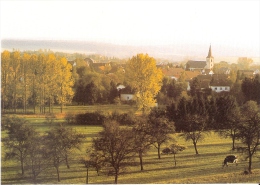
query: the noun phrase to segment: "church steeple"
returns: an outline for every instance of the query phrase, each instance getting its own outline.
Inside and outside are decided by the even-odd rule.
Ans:
[[[212,70],[214,66],[214,57],[212,56],[211,45],[210,45],[208,53],[208,56],[206,58],[206,67],[204,68]]]
[[[212,55],[211,49],[211,45],[210,45],[208,54],[207,58],[214,58]]]

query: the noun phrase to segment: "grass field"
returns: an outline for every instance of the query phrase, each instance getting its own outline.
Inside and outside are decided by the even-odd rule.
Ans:
[[[195,155],[194,147],[191,142],[186,142],[176,134],[174,136],[178,143],[187,147],[187,149],[176,155],[177,165],[176,167],[174,166],[173,157],[172,155],[162,155],[160,160],[157,157],[157,151],[153,146],[151,149],[144,157],[144,171],[140,171],[139,161],[136,157],[136,160],[128,164],[125,172],[119,176],[118,183],[125,184],[146,184],[157,183],[161,184],[168,183],[175,184],[182,183],[259,183],[260,179],[260,153],[256,153],[253,159],[253,174],[245,175],[243,173],[249,162],[244,160],[242,154],[230,151],[231,147],[231,140],[229,139],[220,138],[216,133],[212,132],[208,135],[207,135],[204,141],[198,143],[198,147],[199,155]],[[92,138],[103,128],[97,126],[73,126],[78,132],[86,134],[87,138],[85,142],[82,145],[81,151],[75,150],[71,159],[70,169],[67,169],[65,165],[62,166],[60,175],[61,179],[60,184],[84,184],[86,181],[86,169],[79,161],[85,154],[86,149],[90,146]],[[22,177],[18,162],[12,161],[4,161],[2,157],[1,166],[1,184],[14,184],[33,183],[28,175]],[[29,124],[37,128],[38,132],[43,132],[47,130],[58,123],[63,121],[63,119],[59,118],[52,124],[46,124],[44,118],[35,116],[27,117]],[[108,184],[114,182],[114,177],[102,173],[99,177],[93,168],[89,170],[89,183],[100,184]],[[37,179],[37,183],[46,184],[58,184],[55,169],[51,166],[49,169],[40,174]],[[222,168],[221,164],[227,154],[235,154],[239,156],[239,165],[230,164],[229,167]],[[117,108],[122,111],[128,111],[133,109],[130,107]],[[4,147],[2,142],[1,145],[1,154],[4,155]],[[75,110],[79,112],[84,110],[75,107]],[[2,131],[2,138],[7,135]],[[109,110],[113,109],[110,107],[105,107]]]

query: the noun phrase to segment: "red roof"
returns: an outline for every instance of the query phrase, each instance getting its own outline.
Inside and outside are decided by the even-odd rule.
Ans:
[[[173,77],[179,78],[179,77],[184,70],[181,68],[165,68],[167,69],[162,69],[162,71],[165,76],[171,77],[175,76]]]

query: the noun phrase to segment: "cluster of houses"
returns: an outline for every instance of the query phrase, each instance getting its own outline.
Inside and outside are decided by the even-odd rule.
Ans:
[[[184,74],[185,82],[186,80],[188,86],[187,89],[189,92],[190,88],[190,83],[193,78],[197,77],[198,81],[199,79],[201,89],[205,89],[209,88],[214,92],[229,92],[231,88],[231,83],[229,79],[230,75],[230,69],[226,67],[223,67],[217,70],[215,75],[213,71],[214,63],[214,58],[212,55],[211,45],[209,48],[208,54],[205,61],[199,61],[189,60],[184,67],[186,69],[178,68],[163,68],[162,70],[165,76],[170,78],[173,79],[178,80],[182,74],[183,76]],[[259,74],[259,70],[258,69],[256,70],[239,70],[240,74],[243,74],[248,77],[252,77],[257,74]]]
[[[208,54],[205,61],[201,61],[189,60],[184,67],[184,69],[179,67],[175,67],[170,68],[169,66],[165,65],[157,65],[157,67],[161,69],[165,77],[176,80],[176,81],[182,76],[188,85],[187,90],[190,91],[190,83],[196,76],[199,81],[201,89],[206,89],[210,88],[214,92],[229,92],[231,88],[231,82],[229,81],[230,69],[225,67],[218,69],[218,71],[213,72],[214,62],[214,58],[212,55],[211,45],[209,48]],[[86,58],[85,61],[88,65],[95,69],[95,71],[103,72],[107,69],[111,69],[108,73],[113,73],[113,69],[110,68],[110,63],[107,61],[96,62],[90,58]],[[117,88],[119,92],[121,101],[128,101],[134,98],[133,92],[122,84],[118,84]],[[246,76],[252,77],[256,74],[259,74],[259,70],[253,71],[255,70],[240,70],[240,73]],[[121,67],[124,72],[124,65],[121,65]]]

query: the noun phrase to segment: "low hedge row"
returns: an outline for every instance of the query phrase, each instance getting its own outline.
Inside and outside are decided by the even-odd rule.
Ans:
[[[74,115],[70,114],[67,114],[66,119],[69,124],[84,125],[102,125],[107,119],[115,120],[121,124],[122,125],[130,125],[134,124],[134,118],[133,114],[125,113],[119,114],[121,113],[115,112],[114,112],[111,114],[106,115],[100,112],[86,112],[88,113]]]

